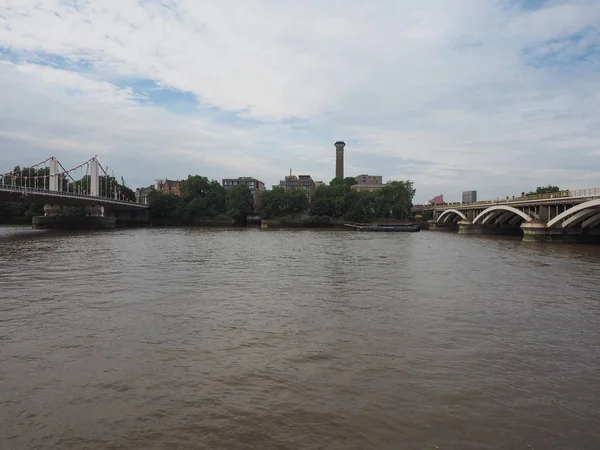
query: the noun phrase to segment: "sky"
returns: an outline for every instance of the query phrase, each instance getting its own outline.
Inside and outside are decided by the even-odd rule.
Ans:
[[[476,189],[480,200],[515,195],[549,184],[571,189],[600,187],[600,2],[596,0],[306,0],[92,0],[6,0],[0,3],[0,173],[56,156],[65,167],[73,167],[95,155],[131,187],[149,186],[158,178],[182,179],[193,173],[219,180],[226,177],[253,176],[272,186],[292,170],[294,174],[310,174],[316,180],[330,181],[335,175],[335,140],[345,140],[345,175],[382,175],[385,180],[412,180],[416,189],[415,203],[422,203],[443,192],[446,201],[460,200],[462,191]]]

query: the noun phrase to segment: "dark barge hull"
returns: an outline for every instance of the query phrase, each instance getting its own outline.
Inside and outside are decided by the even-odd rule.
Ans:
[[[396,224],[373,224],[351,223],[347,223],[343,225],[348,228],[353,229],[357,231],[378,232],[419,232],[420,228],[416,226],[412,225]]]

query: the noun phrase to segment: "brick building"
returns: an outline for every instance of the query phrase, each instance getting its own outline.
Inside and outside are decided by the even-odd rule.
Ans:
[[[171,180],[166,179],[162,180],[156,180],[155,189],[160,192],[167,194],[171,194],[182,197],[181,185],[182,181],[176,180]]]
[[[312,195],[316,187],[316,183],[315,182],[310,175],[299,175],[297,176],[289,174],[291,175],[285,177],[285,179],[280,181],[279,187],[286,189],[284,190],[295,189],[303,189],[307,194],[310,203],[312,199]]]
[[[257,179],[250,177],[239,177],[237,178],[228,178],[222,179],[222,185],[224,189],[228,189],[234,186],[247,186],[253,195],[254,202],[254,206],[258,206],[260,197],[260,193],[265,190],[265,184],[261,181]]]

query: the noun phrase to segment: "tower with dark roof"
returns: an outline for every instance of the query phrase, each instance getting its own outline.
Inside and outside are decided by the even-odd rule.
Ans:
[[[335,177],[344,178],[344,151],[345,143],[342,141],[338,141],[334,143],[336,150],[336,173]]]

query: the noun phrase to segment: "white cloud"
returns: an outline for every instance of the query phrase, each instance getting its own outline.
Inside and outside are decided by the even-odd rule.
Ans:
[[[600,144],[599,96],[600,4],[595,0],[549,1],[539,9],[525,9],[514,1],[455,0],[366,2],[333,0],[235,2],[103,0],[97,1],[23,0],[0,6],[0,44],[14,63],[0,65],[0,81],[4,93],[0,108],[0,140],[44,156],[51,150],[83,160],[93,151],[117,164],[130,183],[149,184],[154,178],[201,173],[211,177],[253,175],[272,185],[291,168],[327,180],[333,176],[333,140],[346,139],[348,168],[415,180],[419,202],[443,191],[452,200],[464,189],[478,189],[480,197],[510,195],[548,183],[578,188],[582,182],[600,185],[600,167],[593,154]],[[201,105],[238,115],[230,124],[203,111],[184,116],[141,101],[133,82],[139,78],[195,95]],[[0,162],[19,163],[24,155],[8,156],[0,149]],[[49,55],[62,59],[52,67],[47,66]]]

